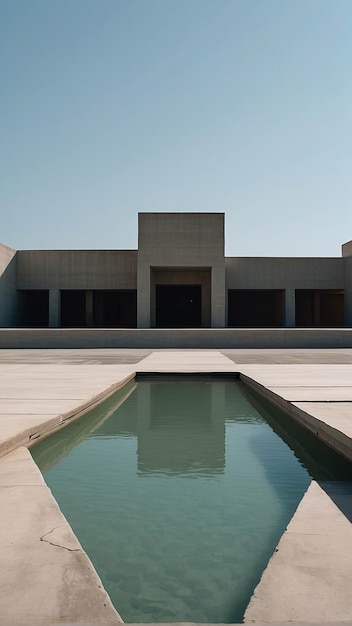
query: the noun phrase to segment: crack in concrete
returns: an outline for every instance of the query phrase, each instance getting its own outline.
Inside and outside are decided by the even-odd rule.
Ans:
[[[66,546],[54,543],[46,539],[45,538],[63,525],[59,525],[51,529],[51,530],[40,537],[40,541],[48,543],[53,546],[61,548],[66,550],[70,552],[78,552],[82,551],[81,548],[77,548],[73,549],[66,547]]]

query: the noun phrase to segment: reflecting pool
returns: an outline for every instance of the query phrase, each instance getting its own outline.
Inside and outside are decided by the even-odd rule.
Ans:
[[[108,593],[125,622],[240,622],[251,595],[277,543],[312,478],[329,480],[352,479],[351,466],[291,422],[287,417],[231,378],[181,377],[162,376],[134,381],[89,414],[36,446],[31,451],[56,499],[98,572]]]

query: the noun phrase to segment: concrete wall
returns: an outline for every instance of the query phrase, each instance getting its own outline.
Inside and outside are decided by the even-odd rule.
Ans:
[[[223,327],[225,323],[225,284],[224,261],[224,213],[140,213],[138,217],[138,267],[137,294],[138,328],[149,328],[151,324],[151,268],[196,268],[211,269],[211,326],[216,327]]]
[[[345,326],[352,326],[352,255],[344,258],[343,257],[344,271],[345,288],[344,307],[345,318],[344,320]]]
[[[54,250],[42,251],[17,251],[17,289],[84,289],[88,290],[103,289],[137,289],[137,250],[76,250],[58,251]]]
[[[320,290],[329,289],[344,289],[345,284],[344,265],[343,259],[335,258],[264,258],[230,257],[225,259],[225,272],[226,294],[229,289],[276,289],[285,291],[285,305],[284,310],[285,326],[292,327],[296,325],[295,314],[295,289],[302,289]]]
[[[265,258],[228,257],[225,262],[226,289],[344,289],[344,276],[343,259],[337,258]]]
[[[345,326],[352,326],[352,240],[342,245],[342,253],[344,269],[345,295],[344,301],[345,309],[345,318],[344,320]]]
[[[342,245],[342,257],[351,257],[352,255],[352,240]]]
[[[323,328],[239,329],[109,329],[57,329],[0,329],[0,348],[148,348],[152,349],[165,348],[207,348],[215,349],[238,348],[352,348],[352,329],[342,328],[337,329]]]
[[[224,213],[140,213],[138,217],[138,250],[141,260],[150,261],[150,265],[161,266],[180,266],[184,265],[195,266],[208,266],[223,261],[224,251]]]
[[[5,327],[10,327],[18,325],[19,321],[18,300],[18,295],[16,289],[16,250],[13,249],[2,244],[0,244],[0,326]]]

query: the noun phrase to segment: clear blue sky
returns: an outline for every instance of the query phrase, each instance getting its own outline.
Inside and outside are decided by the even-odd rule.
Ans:
[[[226,254],[236,256],[340,256],[340,245],[352,237],[352,0],[2,0],[0,4],[1,78],[0,121],[2,127],[1,172],[1,242],[16,248],[137,248],[137,211],[218,211],[226,213]]]

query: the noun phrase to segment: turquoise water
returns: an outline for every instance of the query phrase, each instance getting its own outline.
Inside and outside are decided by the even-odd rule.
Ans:
[[[125,622],[240,622],[251,595],[279,539],[313,477],[317,479],[352,479],[350,465],[326,449],[308,434],[294,427],[287,418],[251,393],[237,381],[228,379],[162,377],[142,380],[130,385],[86,417],[39,444],[31,451],[62,510],[94,564],[114,604]]]

